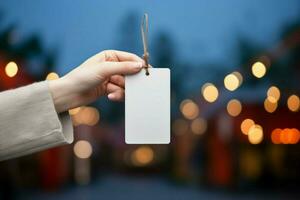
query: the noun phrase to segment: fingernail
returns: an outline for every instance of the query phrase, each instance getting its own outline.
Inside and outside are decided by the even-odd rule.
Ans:
[[[142,68],[143,67],[143,63],[141,62],[137,62],[136,65],[137,68]]]
[[[111,99],[115,98],[114,97],[114,94],[110,93],[109,95],[108,93],[108,98]]]

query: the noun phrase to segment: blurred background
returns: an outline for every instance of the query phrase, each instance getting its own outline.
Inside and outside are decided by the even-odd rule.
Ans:
[[[126,145],[124,141],[124,103],[110,103],[105,97],[91,105],[70,110],[74,126],[75,140],[73,144],[60,147],[16,159],[0,162],[0,199],[198,199],[202,198],[225,199],[299,199],[300,170],[300,124],[299,101],[300,89],[299,81],[300,73],[300,2],[296,0],[211,1],[199,0],[175,1],[118,0],[107,1],[99,0],[27,1],[8,0],[0,2],[0,92],[46,79],[52,80],[64,75],[93,54],[106,49],[115,49],[133,52],[139,55],[143,55],[140,28],[140,24],[144,12],[149,13],[149,34],[150,64],[155,67],[170,67],[172,74],[172,122],[171,145]]]

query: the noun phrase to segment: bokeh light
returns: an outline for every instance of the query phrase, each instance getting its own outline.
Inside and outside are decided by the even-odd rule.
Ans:
[[[289,129],[286,128],[282,130],[280,134],[280,137],[281,143],[285,144],[289,144],[289,138],[288,133],[289,135]]]
[[[261,142],[263,139],[263,130],[261,126],[257,124],[253,125],[249,130],[248,135],[248,139],[251,144],[257,144],[261,143]]]
[[[297,144],[299,141],[300,137],[300,133],[298,129],[294,128],[292,128],[291,130],[290,128],[289,134],[289,138],[288,136],[289,140],[289,143],[292,144]]]
[[[196,119],[192,121],[191,126],[192,133],[197,134],[195,135],[200,135],[206,132],[207,128],[207,121],[205,119],[201,118],[196,118]]]
[[[84,124],[91,126],[93,126],[97,124],[99,120],[99,116],[100,117],[99,113],[97,109],[92,107],[84,107],[86,108],[82,109],[80,113],[81,113],[81,119]]]
[[[243,82],[243,77],[241,73],[237,71],[235,71],[231,74],[233,74],[238,78],[239,82],[239,87]]]
[[[78,111],[77,109],[70,112],[73,113],[77,113],[75,114],[71,114],[74,126],[83,125],[93,126],[97,124],[99,122],[100,116],[99,112],[96,108],[90,107],[81,107]]]
[[[232,73],[227,75],[224,79],[224,84],[225,88],[229,90],[229,91],[233,91],[237,89],[242,83],[242,79],[243,81],[242,75],[238,72],[236,71]]]
[[[275,103],[279,100],[280,96],[280,91],[278,87],[274,86],[273,86],[269,88],[267,92],[267,96],[268,100],[272,103]]]
[[[152,148],[148,146],[140,146],[142,147],[138,147],[132,154],[131,158],[134,165],[139,166],[143,166],[149,164],[153,161],[154,157],[154,152]]]
[[[247,119],[243,120],[240,127],[243,134],[248,135],[249,130],[254,124],[255,126],[255,122],[251,119]]]
[[[74,153],[78,158],[85,159],[90,157],[92,153],[92,147],[90,143],[88,141],[84,140],[80,140],[76,142],[73,149]]]
[[[271,139],[274,144],[297,144],[299,141],[300,137],[300,133],[298,129],[294,128],[287,128],[283,129],[277,128],[273,130],[271,135]]]
[[[16,75],[18,71],[18,67],[16,63],[11,61],[11,62],[8,63],[5,68],[5,72],[8,77],[12,77],[16,76]]]
[[[202,92],[202,94],[205,100],[211,103],[217,100],[217,99],[219,95],[218,89],[211,83],[207,83],[203,85],[201,90]]]
[[[277,101],[273,102],[268,99],[270,98],[266,98],[264,102],[264,107],[267,112],[272,113],[275,111],[276,111],[277,107],[278,106]]]
[[[299,111],[300,103],[299,97],[296,95],[293,95],[289,96],[289,97],[287,101],[287,105],[290,111],[291,110],[292,112],[296,112]]]
[[[59,79],[59,75],[58,74],[54,72],[51,72],[47,75],[46,80],[54,80]]]
[[[273,130],[271,134],[271,139],[274,144],[280,144],[281,142],[281,138],[280,140],[281,134],[281,132],[282,130],[278,128],[277,128]]]
[[[228,114],[234,117],[239,115],[241,113],[242,109],[242,105],[240,101],[236,99],[233,99],[229,101],[227,105],[227,110]]]
[[[266,71],[266,66],[261,62],[255,62],[252,66],[252,73],[255,77],[260,78],[261,78],[265,75]]]
[[[190,119],[191,120],[196,118],[199,114],[199,109],[197,104],[191,100],[189,99],[187,99],[183,101],[182,102],[180,105],[180,109],[183,115],[186,119]]]

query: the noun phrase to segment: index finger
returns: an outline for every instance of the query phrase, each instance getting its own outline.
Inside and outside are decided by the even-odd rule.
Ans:
[[[132,53],[127,52],[123,51],[113,50],[108,50],[104,52],[104,53],[117,58],[119,62],[120,61],[128,61],[143,62],[144,64],[144,60],[138,56]]]

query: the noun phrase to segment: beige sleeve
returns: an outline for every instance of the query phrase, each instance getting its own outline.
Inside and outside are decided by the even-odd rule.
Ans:
[[[48,82],[44,81],[45,82],[40,82],[16,89],[10,90],[0,93],[0,160],[3,160],[20,156],[32,153],[63,144],[70,144],[73,140],[73,129],[71,120],[68,112],[57,114],[49,89]]]

